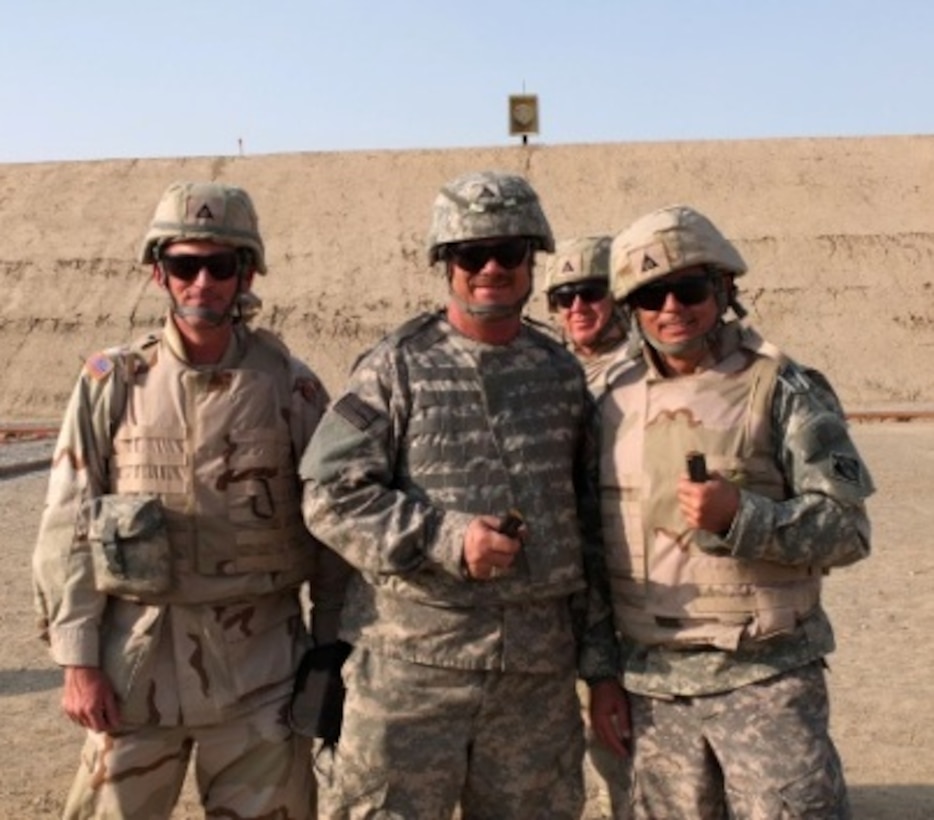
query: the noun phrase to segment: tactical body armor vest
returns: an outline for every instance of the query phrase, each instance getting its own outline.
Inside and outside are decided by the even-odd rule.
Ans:
[[[174,576],[221,576],[281,572],[300,578],[306,576],[313,554],[300,514],[300,496],[287,416],[292,388],[288,356],[276,340],[261,331],[238,332],[235,352],[229,352],[222,363],[211,369],[196,369],[177,358],[164,338],[134,355],[128,379],[125,407],[114,435],[111,474],[114,493],[158,495],[164,507],[171,547]]]
[[[570,591],[581,586],[581,535],[571,470],[581,440],[585,395],[572,358],[562,356],[560,347],[530,327],[507,349],[473,342],[451,331],[447,323],[434,318],[423,325],[420,332],[400,343],[396,356],[410,383],[419,387],[410,393],[405,438],[395,480],[404,492],[427,495],[439,506],[477,515],[501,515],[511,508],[520,509],[530,528],[530,543],[519,558],[522,567],[515,577],[515,595],[525,599],[529,582],[544,589]],[[442,577],[413,579],[410,584],[435,583],[444,587],[440,600],[455,600],[464,604],[510,596],[513,585],[508,578],[495,585],[451,583]],[[409,589],[404,594],[424,595],[428,590]]]
[[[782,359],[767,343],[756,351],[740,346],[709,370],[686,376],[663,379],[641,358],[615,377],[603,406],[604,441],[601,456],[601,501],[608,563],[618,631],[642,645],[678,647],[711,646],[734,651],[741,641],[760,640],[793,630],[799,619],[819,603],[820,570],[735,558],[725,554],[711,554],[699,548],[699,542],[713,547],[721,540],[714,534],[688,528],[677,506],[677,478],[685,472],[685,455],[694,449],[706,454],[707,466],[747,490],[779,501],[786,497],[785,482],[774,461],[770,414],[773,392]]]

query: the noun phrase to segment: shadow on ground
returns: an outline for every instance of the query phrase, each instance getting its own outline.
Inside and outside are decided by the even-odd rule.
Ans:
[[[62,685],[62,673],[60,669],[21,669],[0,669],[0,697],[45,691],[58,688]]]
[[[851,785],[849,790],[854,820],[931,820],[934,816],[934,786],[922,784],[916,785],[909,784],[892,786]]]

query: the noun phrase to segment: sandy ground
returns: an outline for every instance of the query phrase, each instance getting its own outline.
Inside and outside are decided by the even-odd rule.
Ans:
[[[934,688],[930,682],[934,665],[934,561],[931,556],[934,513],[929,494],[934,485],[934,425],[917,422],[906,424],[864,424],[854,427],[855,436],[874,474],[879,491],[870,504],[874,527],[874,557],[829,578],[825,600],[837,627],[839,649],[831,659],[830,677],[834,732],[847,770],[856,820],[917,820],[934,817]],[[0,818],[58,817],[77,761],[83,734],[65,720],[59,709],[60,673],[50,665],[43,647],[36,641],[29,579],[31,555],[46,479],[44,471],[0,479],[0,542],[5,546],[7,558],[0,567],[0,695],[4,741],[0,748]],[[200,817],[187,788],[176,818]],[[587,817],[600,816],[592,804]]]

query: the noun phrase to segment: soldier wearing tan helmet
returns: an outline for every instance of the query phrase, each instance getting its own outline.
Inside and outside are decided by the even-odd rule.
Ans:
[[[87,731],[86,748],[65,809],[65,817],[170,817],[191,758],[207,815],[311,817],[313,797],[306,742],[294,735],[285,718],[304,638],[299,586],[310,580],[315,640],[334,641],[346,574],[343,562],[309,537],[301,518],[297,461],[328,403],[320,381],[269,332],[248,327],[241,312],[257,308],[249,290],[255,273],[267,271],[253,203],[244,190],[223,183],[173,183],[160,200],[139,255],[170,301],[164,329],[130,345],[106,350],[88,359],[63,418],[34,560],[37,600],[54,661],[64,668],[63,710]]]
[[[597,735],[623,755],[628,745],[625,728],[631,722],[633,757],[632,809],[636,818],[850,817],[840,761],[829,733],[823,658],[835,648],[831,626],[821,603],[821,578],[830,570],[866,558],[871,548],[864,500],[873,492],[872,480],[849,435],[840,404],[825,378],[788,358],[743,322],[735,282],[748,268],[738,252],[706,216],[680,204],[647,214],[614,238],[611,250],[611,287],[643,343],[634,356],[611,373],[601,409],[601,485],[604,537],[617,629],[622,637],[621,690],[612,669],[591,684],[591,715]]]
[[[576,662],[593,663],[585,645],[606,645],[613,630],[607,600],[590,587],[602,578],[595,487],[596,454],[589,436],[592,406],[581,367],[569,352],[521,318],[531,289],[534,251],[553,249],[552,234],[536,193],[524,178],[503,172],[469,173],[444,185],[434,203],[429,236],[429,261],[442,268],[450,288],[446,309],[415,318],[379,342],[356,366],[346,390],[325,416],[302,461],[305,518],[313,533],[357,568],[343,612],[341,636],[355,647],[343,670],[347,686],[343,733],[322,796],[328,816],[450,817],[459,802],[464,817],[577,819],[583,806],[581,767],[583,734],[575,688]]]
[[[547,258],[546,267],[545,290],[549,311],[556,315],[560,330],[567,346],[578,358],[585,370],[590,390],[597,398],[603,392],[606,373],[616,359],[625,353],[628,323],[609,292],[609,261],[611,236],[592,236],[570,239],[559,242],[554,253]]]

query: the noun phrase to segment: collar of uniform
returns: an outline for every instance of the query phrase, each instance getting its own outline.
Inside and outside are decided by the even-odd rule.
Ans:
[[[181,361],[198,370],[227,369],[235,366],[241,357],[245,342],[245,335],[250,331],[242,325],[234,326],[232,335],[223,356],[217,363],[209,365],[191,365],[181,335],[171,314],[168,314],[165,319],[163,337],[165,343],[173,355]]]

